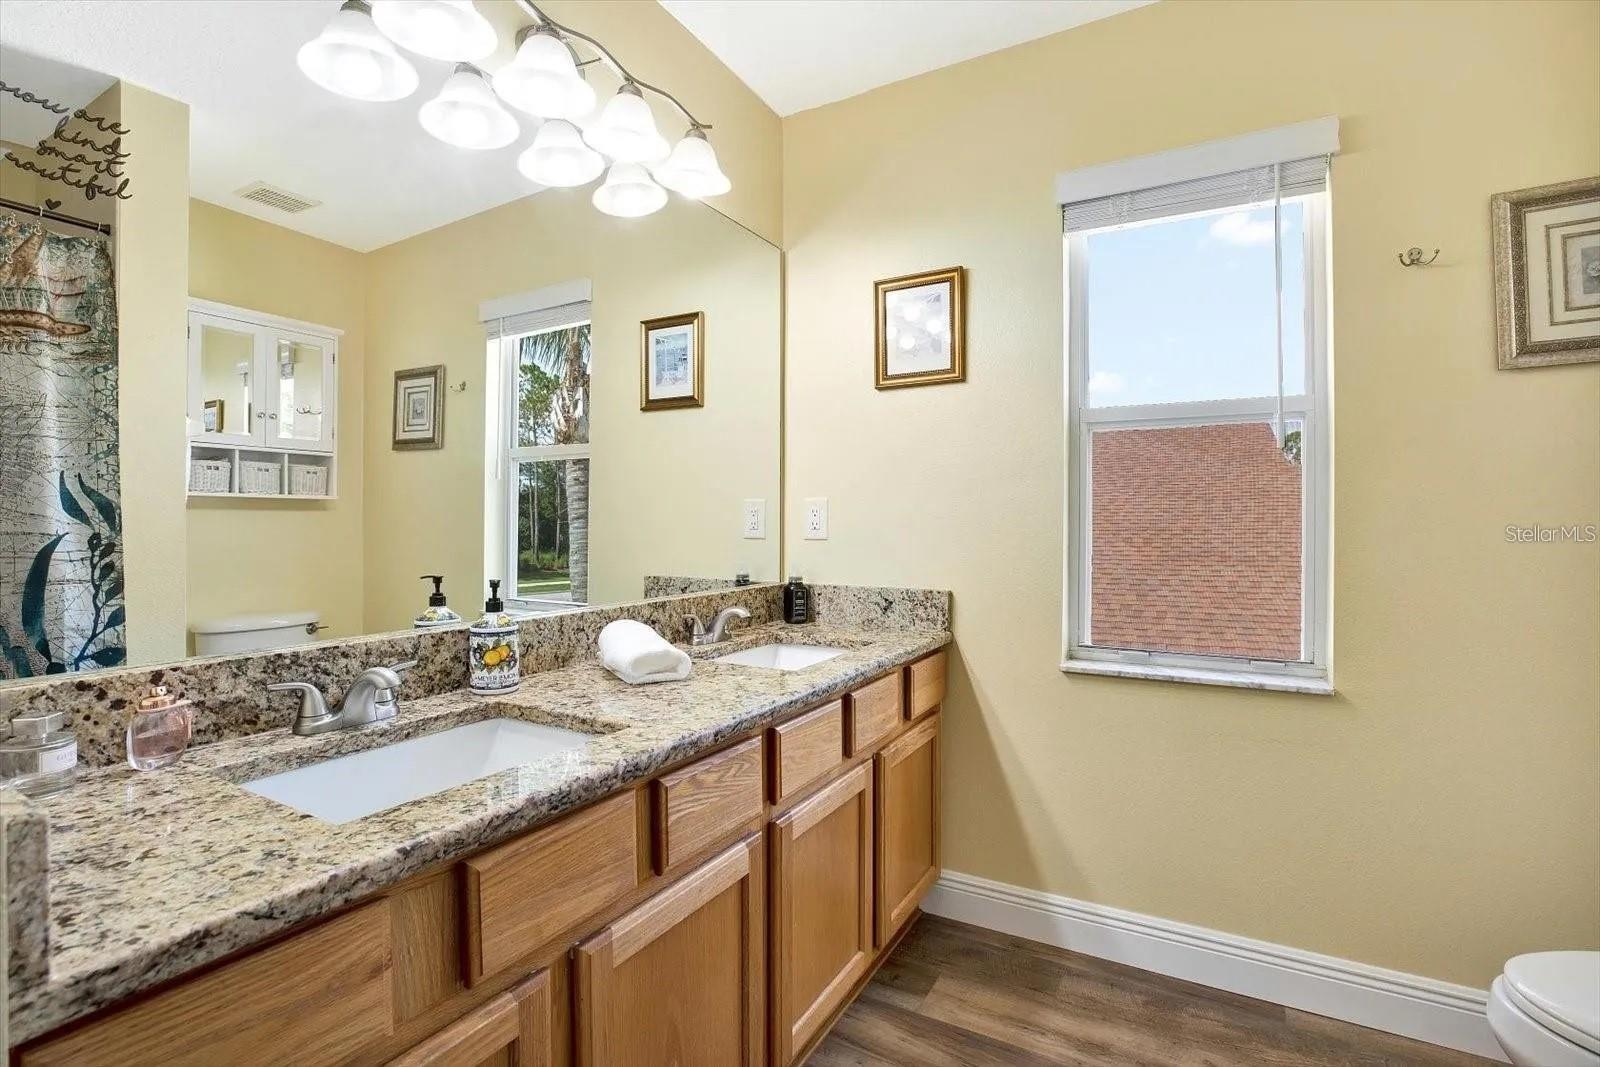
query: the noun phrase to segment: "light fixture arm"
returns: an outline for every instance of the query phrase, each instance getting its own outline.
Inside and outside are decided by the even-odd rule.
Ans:
[[[543,26],[547,26],[558,33],[582,40],[595,49],[606,64],[612,68],[623,80],[625,84],[631,84],[659,95],[671,103],[688,120],[691,130],[710,130],[712,125],[700,122],[675,96],[665,90],[638,79],[627,70],[603,44],[588,35],[559,23],[547,15],[531,0],[516,0],[517,4]],[[581,66],[593,61],[580,61]]]

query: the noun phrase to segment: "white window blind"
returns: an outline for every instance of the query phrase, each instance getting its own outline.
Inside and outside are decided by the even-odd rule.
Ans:
[[[1264,165],[1061,205],[1064,231],[1079,231],[1144,221],[1181,214],[1273,201],[1275,197],[1274,165]],[[1280,195],[1283,199],[1325,190],[1329,157],[1322,155],[1277,164]]]
[[[509,337],[563,327],[588,320],[590,316],[590,302],[580,301],[487,320],[483,324],[488,338]]]

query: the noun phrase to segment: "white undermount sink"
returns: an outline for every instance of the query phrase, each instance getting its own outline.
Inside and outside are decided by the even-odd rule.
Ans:
[[[788,671],[799,670],[829,660],[842,654],[846,649],[827,646],[786,643],[773,643],[759,646],[717,657],[714,662],[753,666]]]
[[[242,783],[242,788],[330,823],[342,824],[558,753],[580,748],[595,739],[596,735],[505,718],[493,718],[348,755]]]

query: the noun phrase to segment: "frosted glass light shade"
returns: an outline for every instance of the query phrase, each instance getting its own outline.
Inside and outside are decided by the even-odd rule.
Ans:
[[[494,51],[498,40],[493,27],[474,7],[471,0],[371,0],[373,19],[378,29],[399,45],[417,54],[440,60],[469,61],[482,59]]]
[[[669,155],[669,146],[657,130],[652,113],[635,85],[626,82],[605,106],[596,121],[584,130],[584,138],[590,146],[619,163],[639,164],[660,162]]]
[[[714,150],[700,129],[691,129],[674,147],[665,163],[654,171],[656,178],[666,187],[687,197],[695,199],[723,194],[731,190],[731,182],[720,169]]]
[[[530,114],[544,118],[575,120],[591,113],[596,101],[595,92],[579,71],[567,46],[550,33],[534,32],[522,40],[512,61],[494,75],[493,84],[495,90],[508,104]]]
[[[368,5],[360,0],[347,0],[319,36],[302,46],[296,56],[297,64],[304,74],[319,86],[342,96],[370,102],[394,101],[410,95],[418,85],[418,72],[375,27]]]
[[[435,97],[423,105],[419,112],[419,121],[428,132],[445,143],[466,149],[483,150],[504,147],[516,139],[520,131],[517,121],[498,101],[481,71],[469,64],[459,64]]]
[[[616,217],[633,218],[651,214],[664,206],[668,198],[666,190],[655,182],[641,164],[619,162],[611,166],[605,181],[593,194],[592,201],[595,207],[602,212]]]
[[[605,168],[605,159],[584,143],[577,128],[563,119],[550,119],[539,128],[530,147],[521,153],[517,161],[519,171],[532,181],[547,187],[571,187],[585,184],[598,177]]]

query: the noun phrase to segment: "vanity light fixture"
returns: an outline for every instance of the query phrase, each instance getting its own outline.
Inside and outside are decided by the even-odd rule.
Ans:
[[[606,166],[604,158],[583,142],[579,129],[564,119],[550,119],[540,126],[531,145],[518,157],[517,165],[523,175],[538,184],[549,187],[573,187],[586,184],[600,175]]]
[[[423,105],[418,116],[423,128],[441,141],[463,149],[484,150],[501,148],[515,141],[520,132],[517,120],[499,103],[482,71],[468,63],[458,63],[436,96]]]
[[[731,190],[731,182],[720,169],[714,150],[700,128],[692,126],[672,150],[668,158],[654,173],[661,184],[685,197],[696,199],[723,194]]]
[[[568,45],[548,25],[523,30],[514,59],[494,75],[493,87],[503,100],[528,114],[547,119],[577,120],[590,114],[596,103],[595,91],[584,78]]]
[[[435,59],[451,61],[478,61],[492,54],[498,42],[494,27],[475,8],[470,0],[370,0],[373,20],[379,30],[400,46],[420,55]]]
[[[596,208],[606,214],[626,218],[641,217],[652,213],[664,206],[668,198],[666,190],[654,181],[643,165],[636,163],[617,162],[611,166],[604,182],[593,194],[592,201]]]
[[[316,84],[339,95],[370,102],[383,102],[401,99],[411,94],[418,85],[418,73],[373,22],[370,5],[363,0],[346,0],[318,37],[300,47],[296,57],[298,67]]]
[[[301,48],[296,59],[309,78],[330,91],[361,100],[388,101],[406,97],[418,87],[418,73],[394,44],[426,57],[459,61],[436,96],[421,107],[418,120],[430,134],[453,146],[482,150],[507,146],[521,134],[518,121],[500,102],[545,120],[516,165],[527,178],[544,186],[582,186],[610,168],[591,200],[604,213],[624,217],[648,215],[666,205],[668,188],[691,200],[720,195],[732,189],[706,136],[711,126],[698,120],[673,94],[635,78],[597,39],[554,21],[530,0],[513,0],[536,23],[518,34],[516,55],[491,78],[468,61],[490,55],[497,44],[494,29],[469,0],[347,0],[322,34]],[[673,147],[660,134],[644,91],[663,97],[689,122],[686,134]],[[583,68],[600,62],[622,80],[616,95],[591,119],[596,97]],[[584,42],[595,54],[582,59],[572,41]]]
[[[633,164],[660,163],[668,159],[670,148],[658,131],[648,104],[644,101],[638,85],[625,80],[594,122],[584,130],[584,138],[592,147],[619,163]]]

